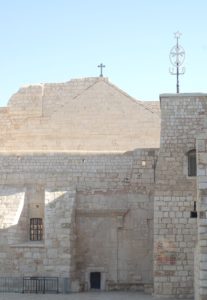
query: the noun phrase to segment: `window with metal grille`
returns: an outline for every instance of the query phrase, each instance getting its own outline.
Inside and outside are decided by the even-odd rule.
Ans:
[[[43,239],[43,222],[41,218],[31,218],[30,221],[30,240],[33,241],[38,241]]]
[[[197,171],[196,173],[197,168],[196,163],[196,150],[194,149],[192,150],[190,150],[187,155],[188,155],[188,176],[196,176],[196,175]]]

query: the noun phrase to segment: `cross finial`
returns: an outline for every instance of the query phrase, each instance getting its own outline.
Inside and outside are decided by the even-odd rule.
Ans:
[[[178,39],[181,37],[182,33],[181,33],[178,31],[174,33],[175,38]]]
[[[100,73],[99,77],[103,77],[103,68],[107,67],[105,65],[104,66],[102,62],[101,64],[96,67],[99,67],[100,69]]]
[[[175,46],[173,47],[172,48],[170,52],[170,59],[171,63],[173,66],[174,67],[170,69],[170,73],[173,75],[176,75],[177,78],[177,82],[176,87],[177,93],[179,93],[179,76],[184,74],[185,72],[185,68],[182,68],[182,71],[180,68],[184,61],[185,57],[185,52],[181,45],[180,45],[178,41],[180,38],[182,34],[178,31],[174,33],[174,35],[177,41]]]

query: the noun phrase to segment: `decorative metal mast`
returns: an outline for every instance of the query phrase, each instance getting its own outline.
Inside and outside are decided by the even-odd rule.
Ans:
[[[100,68],[100,73],[99,77],[103,77],[103,68],[107,67],[105,65],[104,66],[102,62],[101,64],[96,67]]]
[[[170,52],[169,59],[170,57],[170,61],[173,66],[173,67],[169,69],[170,74],[172,75],[176,75],[177,80],[176,89],[177,93],[179,93],[179,75],[183,75],[185,73],[185,69],[183,66],[181,70],[180,67],[183,63],[185,59],[185,52],[181,45],[180,46],[178,40],[179,40],[181,35],[183,35],[178,31],[175,33],[174,33],[176,40],[177,41],[175,46],[173,46]],[[176,67],[176,71],[175,69]]]

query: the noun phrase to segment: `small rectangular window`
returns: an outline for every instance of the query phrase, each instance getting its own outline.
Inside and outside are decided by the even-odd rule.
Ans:
[[[43,222],[41,218],[31,218],[30,221],[30,240],[33,241],[39,241],[43,239]]]
[[[196,160],[196,150],[192,150],[188,152],[188,176],[196,176],[197,165]]]

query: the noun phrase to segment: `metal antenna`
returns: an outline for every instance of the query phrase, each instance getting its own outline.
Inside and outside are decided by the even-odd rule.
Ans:
[[[179,75],[183,75],[185,73],[185,69],[183,66],[181,71],[180,68],[180,67],[183,63],[185,59],[185,52],[183,48],[179,44],[178,40],[179,40],[181,35],[183,35],[178,31],[175,33],[174,33],[176,40],[176,45],[171,48],[170,55],[169,54],[170,61],[173,66],[172,68],[169,68],[169,71],[171,75],[176,75],[177,81],[176,86],[176,90],[178,94],[179,92]]]
[[[101,64],[96,67],[100,68],[100,73],[99,77],[103,77],[103,68],[107,67],[101,63]]]

